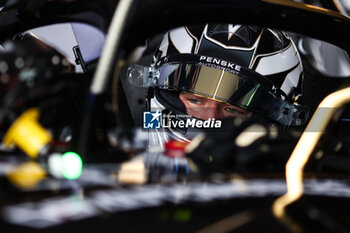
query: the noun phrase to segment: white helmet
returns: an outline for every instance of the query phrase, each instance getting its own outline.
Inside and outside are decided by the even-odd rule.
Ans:
[[[234,105],[285,125],[301,125],[306,122],[308,115],[308,108],[295,103],[301,93],[300,88],[303,75],[303,68],[299,54],[291,38],[285,33],[280,31],[250,26],[227,24],[208,24],[199,26],[187,26],[174,29],[165,34],[154,57],[154,64],[148,68],[137,65],[130,66],[128,72],[129,79],[141,78],[144,86],[155,87],[155,95],[157,99],[165,108],[175,112],[186,112],[185,107],[178,97],[181,91],[189,92]]]

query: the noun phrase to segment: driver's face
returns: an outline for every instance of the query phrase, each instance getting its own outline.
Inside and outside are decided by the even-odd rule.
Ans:
[[[200,119],[205,120],[212,118],[218,119],[226,117],[238,117],[236,116],[244,117],[248,117],[253,114],[250,112],[235,106],[203,97],[194,94],[188,93],[180,93],[179,99],[182,101],[186,108],[186,112],[187,114]]]

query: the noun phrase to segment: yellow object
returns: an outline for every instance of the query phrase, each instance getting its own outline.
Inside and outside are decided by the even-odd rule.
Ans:
[[[118,181],[123,184],[139,184],[139,185],[143,184],[147,182],[147,177],[146,170],[144,162],[142,158],[136,158],[136,159],[126,162],[124,162],[121,166],[118,176]]]
[[[46,174],[45,170],[36,163],[31,161],[23,164],[18,167],[17,167],[6,172],[6,175],[8,178],[13,184],[18,186],[22,188],[29,189],[33,188],[44,178],[45,178]]]
[[[284,216],[286,207],[300,198],[303,194],[304,189],[303,182],[303,171],[305,166],[316,147],[326,128],[338,109],[346,104],[350,102],[350,87],[335,92],[328,96],[321,102],[300,139],[288,161],[286,165],[286,173],[287,193],[277,199],[273,205],[273,212],[276,217],[281,218]]]
[[[10,127],[3,139],[3,143],[8,147],[15,145],[22,149],[22,150],[32,158],[36,158],[39,153],[43,148],[46,145],[50,142],[52,138],[51,134],[47,131],[39,124],[38,120],[39,116],[39,112],[37,108],[32,108],[23,113]]]

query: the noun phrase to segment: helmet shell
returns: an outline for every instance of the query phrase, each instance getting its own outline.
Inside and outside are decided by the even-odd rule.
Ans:
[[[295,96],[299,94],[298,86],[303,74],[303,68],[299,53],[292,39],[287,33],[276,30],[245,25],[223,24],[207,24],[198,26],[185,26],[171,30],[165,34],[160,44],[157,59],[174,54],[197,54],[225,60],[252,70],[262,75],[271,81],[275,86],[288,96]]]

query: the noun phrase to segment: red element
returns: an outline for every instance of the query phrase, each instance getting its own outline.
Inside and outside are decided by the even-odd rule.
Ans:
[[[164,146],[165,146],[165,148],[164,155],[168,157],[177,158],[181,158],[185,157],[185,155],[184,151],[186,147],[189,143],[190,142],[184,142],[173,140],[169,140],[171,141],[166,142]]]
[[[60,141],[52,140],[50,144],[51,146],[56,147],[66,147],[70,146],[70,142]]]

